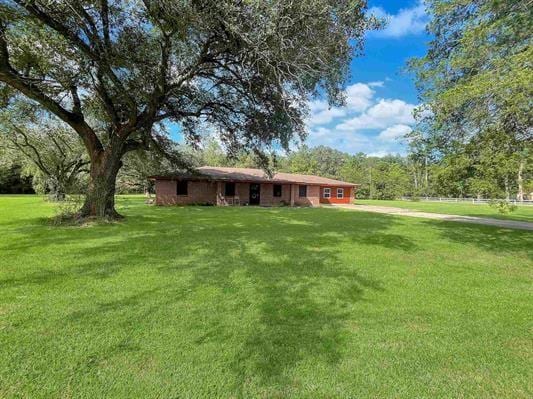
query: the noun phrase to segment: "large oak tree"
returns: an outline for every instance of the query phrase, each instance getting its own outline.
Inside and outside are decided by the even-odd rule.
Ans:
[[[342,88],[352,56],[360,50],[365,30],[375,27],[376,21],[365,17],[366,0],[201,0],[115,0],[91,0],[39,1],[9,0],[0,4],[0,81],[36,102],[68,124],[81,137],[90,157],[90,183],[81,215],[115,217],[114,198],[116,176],[125,152],[141,148],[158,148],[159,142],[153,131],[154,125],[167,121],[179,122],[183,134],[190,140],[197,140],[200,128],[207,128],[219,134],[230,148],[243,146],[256,151],[275,144],[287,147],[293,135],[304,135],[303,120],[309,95],[327,95],[331,103],[342,102]]]

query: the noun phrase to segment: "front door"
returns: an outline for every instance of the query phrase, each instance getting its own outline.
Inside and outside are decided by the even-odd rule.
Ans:
[[[260,203],[260,184],[250,184],[250,199],[249,201],[250,205],[259,205]]]

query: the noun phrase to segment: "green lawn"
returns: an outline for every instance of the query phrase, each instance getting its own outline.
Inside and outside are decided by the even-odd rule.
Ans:
[[[120,200],[120,211],[128,217],[122,222],[81,227],[52,227],[46,220],[53,212],[53,206],[34,196],[0,196],[0,397],[55,398],[288,398],[530,398],[533,394],[532,284],[533,270],[533,233],[490,227],[331,209],[176,207],[147,207],[140,198],[130,197]]]
[[[502,219],[528,221],[533,223],[533,206],[524,205],[518,206],[516,210],[508,214],[501,214],[495,209],[487,205],[481,204],[475,205],[471,203],[448,203],[417,201],[391,200],[370,200],[356,199],[355,204],[361,204],[396,207],[419,211],[440,213],[471,216],[488,217]]]

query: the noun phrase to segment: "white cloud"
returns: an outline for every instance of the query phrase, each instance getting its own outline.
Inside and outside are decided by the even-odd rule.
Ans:
[[[368,129],[383,129],[396,124],[404,124],[408,125],[414,123],[414,119],[412,113],[415,105],[407,103],[405,101],[397,99],[382,99],[362,114],[353,118],[344,121],[335,127],[340,130],[353,131]]]
[[[399,152],[394,153],[390,151],[384,150],[379,150],[377,151],[368,153],[367,155],[370,157],[377,157],[381,158],[390,155],[394,155]]]
[[[345,91],[346,99],[346,105],[342,107],[330,107],[326,101],[320,100],[309,101],[310,116],[307,118],[306,123],[309,128],[330,123],[334,120],[345,116],[350,113],[350,114],[361,112],[368,108],[372,103],[375,92],[371,87],[371,85],[378,85],[383,82],[372,82],[368,84],[362,83],[356,83],[347,87]]]
[[[377,31],[373,31],[372,34],[378,37],[384,37],[397,38],[409,35],[415,35],[423,32],[429,20],[429,18],[425,11],[425,7],[422,0],[419,0],[415,6],[410,8],[400,9],[397,14],[388,14],[382,7],[373,7],[369,9],[368,13],[384,19],[388,22],[384,29]]]
[[[311,101],[309,104],[310,111],[310,115],[306,122],[308,127],[326,124],[330,122],[334,119],[344,116],[347,112],[343,109],[338,107],[330,107],[326,101],[319,100],[315,101]]]
[[[310,130],[307,138],[306,143],[312,147],[320,145],[328,146],[345,152],[354,153],[362,151],[373,145],[373,141],[368,137],[361,134],[336,130],[323,127],[321,127]]]
[[[375,138],[376,136],[353,132],[344,131],[322,127],[310,131],[305,143],[312,147],[322,145],[337,149],[341,151],[354,154],[360,152],[364,152],[371,156],[381,157],[386,155],[405,154],[405,148],[397,141],[383,141]],[[296,145],[293,150],[297,149],[299,145]]]
[[[398,124],[387,128],[379,133],[378,137],[379,141],[392,142],[402,138],[407,134],[411,132],[411,127],[403,124]]]
[[[415,122],[413,115],[413,111],[416,106],[405,102],[405,101],[397,99],[389,100],[391,99],[383,99],[369,109],[367,113],[370,117],[388,124],[393,123],[391,122],[398,123],[410,124]]]
[[[371,88],[370,84],[359,83],[355,83],[355,84],[348,86],[346,90],[346,106],[350,111],[355,112],[361,112],[368,108],[372,103],[372,99],[374,95],[375,91]]]
[[[394,154],[406,152],[401,141],[396,139],[406,134],[411,130],[409,126],[415,123],[412,113],[415,105],[399,99],[382,99],[376,98],[376,90],[384,86],[385,82],[370,82],[366,83],[355,83],[346,88],[346,104],[341,107],[330,107],[326,101],[316,100],[309,102],[310,115],[306,121],[308,136],[305,142],[312,147],[320,145],[325,145],[343,151],[351,153],[362,152],[376,154]]]

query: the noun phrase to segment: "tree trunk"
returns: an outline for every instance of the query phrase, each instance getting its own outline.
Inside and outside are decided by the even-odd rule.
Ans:
[[[517,178],[518,191],[517,195],[517,199],[518,201],[523,202],[524,198],[523,181],[523,177],[522,175],[524,167],[524,159],[520,160]]]
[[[508,202],[510,199],[510,193],[508,177],[507,174],[504,178],[504,184],[506,199]]]
[[[48,197],[49,201],[58,202],[64,201],[66,197],[66,192],[65,187],[61,180],[55,176],[49,176],[46,181],[46,184],[48,192]]]
[[[109,148],[91,159],[90,178],[84,204],[80,211],[80,217],[110,218],[114,219],[123,217],[115,210],[115,194],[116,178],[119,170],[122,165],[121,157],[121,153],[115,149]]]
[[[372,167],[370,167],[369,170],[369,198],[372,199],[373,199],[372,184]]]
[[[50,191],[48,194],[48,200],[52,202],[60,202],[65,201],[66,197],[66,196],[65,192],[59,190],[54,192]]]
[[[427,154],[424,159],[424,173],[425,191],[425,195],[428,196],[429,179],[428,174],[428,159]]]

